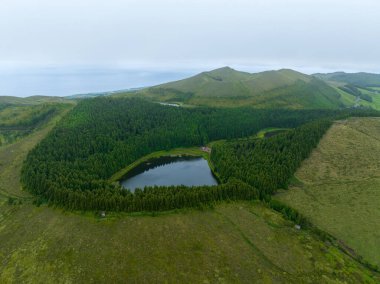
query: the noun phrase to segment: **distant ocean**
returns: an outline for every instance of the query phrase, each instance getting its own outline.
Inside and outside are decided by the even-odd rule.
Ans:
[[[112,91],[151,86],[188,77],[195,74],[197,72],[175,72],[155,71],[135,70],[113,69],[60,69],[53,68],[49,69],[7,70],[0,70],[0,96],[13,96],[24,97],[36,95],[53,96],[67,96],[72,95]]]

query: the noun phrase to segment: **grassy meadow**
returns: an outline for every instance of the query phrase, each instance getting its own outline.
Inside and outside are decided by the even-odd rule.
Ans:
[[[51,119],[54,114],[64,109],[70,108],[72,104],[44,103],[43,104],[31,105],[0,105],[0,146],[2,146],[13,143],[19,139],[28,135]]]
[[[313,224],[338,238],[341,242],[370,263],[380,266],[380,209],[379,205],[380,195],[380,118],[352,118],[347,120],[336,122],[321,141],[319,145],[314,151],[309,159],[305,160],[302,166],[295,175],[298,183],[287,191],[278,194],[277,198],[300,211],[304,215],[310,219]]]
[[[380,110],[380,93],[378,93],[375,91],[370,91],[367,89],[360,89],[360,90],[362,93],[367,95],[371,97],[372,98],[372,102],[368,102],[363,100],[360,102],[362,105],[371,107],[375,109]]]

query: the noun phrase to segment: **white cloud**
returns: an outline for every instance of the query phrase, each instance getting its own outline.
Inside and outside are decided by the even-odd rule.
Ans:
[[[197,0],[193,1],[187,0],[128,0],[124,1],[76,0],[55,1],[39,0],[0,0],[0,67],[61,65],[100,66],[134,68],[153,68],[157,69],[174,68],[180,69],[193,68],[211,68],[223,65],[242,66],[253,69],[263,66],[303,68],[312,70],[327,69],[380,71],[380,39],[377,34],[380,27],[380,18],[377,14],[380,9],[380,1],[371,0],[354,1],[350,0],[287,0]]]

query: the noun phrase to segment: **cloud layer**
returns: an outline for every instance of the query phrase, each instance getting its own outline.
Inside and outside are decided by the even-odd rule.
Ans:
[[[380,1],[374,0],[317,0],[236,0],[232,1],[222,0],[124,0],[101,1],[97,0],[72,0],[58,1],[36,0],[2,0],[0,4],[0,69],[21,66],[100,66],[128,68],[157,69],[207,69],[220,66],[229,65],[246,69],[259,69],[287,67],[315,71],[324,69],[380,72],[380,39],[378,35],[380,28]]]

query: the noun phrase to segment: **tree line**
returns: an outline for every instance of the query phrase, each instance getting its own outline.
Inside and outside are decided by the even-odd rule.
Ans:
[[[332,119],[321,119],[281,133],[267,139],[250,139],[228,142],[216,143],[213,147],[211,155],[211,160],[220,176],[226,181],[232,177],[237,178],[259,189],[261,196],[270,195],[278,188],[287,188],[289,181],[303,160],[308,157],[311,152],[317,145],[322,136],[332,124]]]

